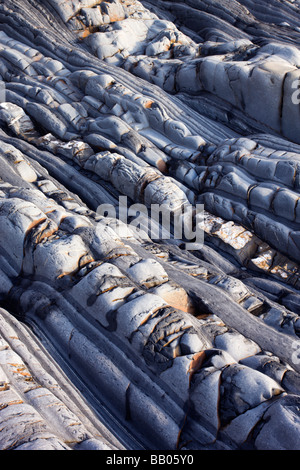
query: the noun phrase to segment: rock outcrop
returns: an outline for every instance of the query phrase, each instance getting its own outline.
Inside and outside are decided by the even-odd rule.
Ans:
[[[298,2],[272,0],[264,9],[258,1],[114,1],[0,0],[0,341],[0,449],[24,450],[219,449],[299,449],[300,363],[300,257],[299,166],[300,158],[298,85],[300,68]],[[194,243],[184,230],[178,238],[172,216],[192,208],[181,221],[194,234],[203,233],[205,243]],[[148,230],[152,206],[164,208],[170,231],[158,216]],[[124,219],[120,200],[132,206],[128,217]],[[196,205],[204,205],[204,212],[197,214]]]

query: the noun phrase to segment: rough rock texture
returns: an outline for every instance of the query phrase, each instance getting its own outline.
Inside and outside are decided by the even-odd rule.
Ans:
[[[65,1],[6,0],[0,2],[0,449],[57,449],[96,450],[119,449],[300,449],[300,245],[299,166],[300,158],[298,85],[300,61],[299,2],[211,1]],[[193,228],[203,229],[206,242],[188,249],[188,237],[163,238],[165,228],[156,220],[156,236],[147,231],[148,211],[154,205],[164,205],[167,217],[194,204],[204,204],[204,215],[192,218]],[[118,204],[120,195],[141,211],[139,231],[124,221]],[[103,203],[116,210],[105,217],[98,209]]]

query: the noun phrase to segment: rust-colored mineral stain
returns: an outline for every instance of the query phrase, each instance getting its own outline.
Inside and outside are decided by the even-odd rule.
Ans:
[[[9,390],[10,388],[9,384],[5,382],[3,383],[4,382],[0,383],[0,392],[3,391]]]
[[[160,159],[160,161],[159,159],[156,165],[158,169],[161,173],[166,174],[168,170],[168,168],[166,162],[164,160]]]
[[[78,36],[79,40],[83,40],[90,36],[91,34],[91,33],[90,29],[85,27],[83,30],[79,31],[78,32]]]
[[[0,403],[0,411],[8,407],[9,406],[21,404],[25,403],[21,400],[14,400],[12,401],[11,401],[7,403]],[[1,427],[0,432],[4,429],[2,428]]]
[[[195,306],[193,304],[187,293],[183,292],[177,293],[173,291],[174,292],[159,293],[159,294],[163,299],[167,303],[174,308],[190,314],[194,316],[196,312]]]
[[[31,59],[33,62],[37,62],[43,59],[43,55],[40,53],[38,54]]]
[[[180,445],[181,438],[183,431],[184,428],[187,420],[188,413],[186,413],[184,417],[182,426],[180,428],[178,433],[176,445],[176,449],[179,449]]]
[[[30,377],[30,378],[32,377],[30,373],[28,371],[24,371],[24,367],[20,367],[22,368],[18,368],[17,370],[13,371],[14,374],[18,374],[22,376],[27,378]]]
[[[187,373],[190,374],[189,381],[189,385],[190,385],[192,377],[193,377],[194,373],[198,371],[201,367],[206,357],[206,355],[205,351],[201,351],[201,352],[195,354],[192,359]]]
[[[151,106],[155,103],[153,101],[149,100],[150,101],[146,101],[143,105],[144,108],[149,109],[153,107]]]
[[[28,227],[26,231],[26,232],[25,236],[26,235],[34,228],[43,222],[44,222],[48,219],[44,217],[39,219],[38,219],[31,222],[31,223]]]
[[[20,404],[21,404],[25,403],[21,400],[14,400],[12,401],[7,403],[6,405],[9,406]]]

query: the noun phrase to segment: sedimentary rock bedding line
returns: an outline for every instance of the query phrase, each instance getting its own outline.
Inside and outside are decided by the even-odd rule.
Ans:
[[[199,423],[193,424],[193,419],[190,415],[184,434],[180,433],[181,425],[185,418],[182,412],[185,400],[197,400],[200,391],[196,393],[192,384],[199,365],[196,361],[199,355],[200,364],[212,355],[225,356],[216,369],[236,363],[240,364],[237,370],[233,367],[232,371],[260,383],[263,376],[258,375],[255,368],[242,365],[241,361],[250,355],[261,355],[261,348],[254,342],[241,336],[235,329],[226,327],[219,319],[209,315],[206,320],[197,320],[172,306],[176,290],[182,288],[182,279],[177,287],[160,264],[138,253],[139,246],[136,241],[131,248],[116,236],[111,228],[100,222],[95,226],[91,222],[92,212],[70,197],[61,198],[60,204],[43,196],[41,190],[13,187],[7,183],[3,183],[2,190],[5,195],[2,208],[13,213],[19,212],[18,230],[20,238],[16,238],[10,252],[16,258],[14,268],[18,274],[18,284],[10,289],[8,300],[31,322],[44,331],[68,362],[77,370],[87,383],[91,380],[101,389],[101,395],[107,399],[113,396],[114,410],[120,416],[130,416],[129,422],[139,431],[138,421],[150,431],[158,422],[153,420],[160,416],[159,424],[168,430],[163,447],[174,448],[179,436],[191,435],[190,427],[197,425],[199,438],[192,445],[198,447],[235,448],[237,444],[225,435],[216,441],[213,436],[223,432],[215,423],[216,416],[213,407],[207,416],[203,414]],[[271,398],[285,392],[266,374],[265,393]],[[148,401],[154,414],[145,414],[141,404]],[[166,392],[171,401],[162,407],[160,395]],[[2,245],[10,230],[10,224],[2,228]],[[296,372],[286,387],[296,387],[297,376]],[[210,295],[204,299],[201,291],[202,309],[208,304]],[[192,297],[198,317],[201,311],[196,299]],[[152,383],[151,394],[149,385],[140,386],[151,377]],[[46,181],[36,184],[47,192]],[[164,296],[173,290],[173,294],[166,303]],[[182,375],[180,390],[178,390],[178,374]],[[135,353],[141,358],[141,362],[134,360]],[[222,422],[226,423],[228,418],[222,415]],[[180,292],[179,301],[183,299],[184,292]],[[271,354],[268,360],[276,361]],[[237,408],[236,412],[240,413],[243,408]],[[60,293],[63,289],[65,301]],[[136,368],[134,375],[132,361]],[[129,379],[135,376],[133,383]],[[168,290],[166,283],[171,283]],[[55,189],[52,182],[53,195]],[[109,339],[109,347],[105,338]]]
[[[95,1],[25,1],[0,1],[0,74],[2,78],[0,117],[0,449],[8,449],[274,449],[299,449],[300,340],[299,277],[299,107],[292,103],[299,66],[297,18],[299,14],[298,3],[272,1],[272,8],[262,9],[260,2],[194,1],[181,2]],[[202,228],[206,243],[189,251],[186,237],[162,240],[148,232],[147,221],[152,204],[165,205],[168,215],[203,202],[205,217],[193,218],[193,228]],[[119,196],[144,207],[140,231],[120,219]],[[97,209],[104,203],[116,211],[105,218]]]
[[[1,389],[1,449],[32,450],[67,450],[83,448],[93,450],[115,450],[124,448],[105,428],[98,429],[99,423],[74,386],[53,362],[49,358],[35,338],[30,335],[22,324],[18,322],[5,310],[1,309],[0,323],[1,335]],[[23,431],[31,429],[29,441],[27,433]]]

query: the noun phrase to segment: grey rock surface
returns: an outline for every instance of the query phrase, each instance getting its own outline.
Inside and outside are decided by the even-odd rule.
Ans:
[[[299,450],[300,340],[300,205],[299,26],[299,1],[133,1],[0,0],[0,450],[129,450],[133,449],[174,450],[268,449]],[[148,216],[153,205],[164,207],[166,218],[197,204],[204,204],[203,217],[192,217],[193,229],[202,230],[205,242],[190,249],[187,236],[165,238],[166,228],[159,218],[154,223],[155,233],[147,231]],[[139,214],[139,230],[121,216],[120,197],[125,198]],[[107,217],[99,210],[100,205],[111,211]]]

